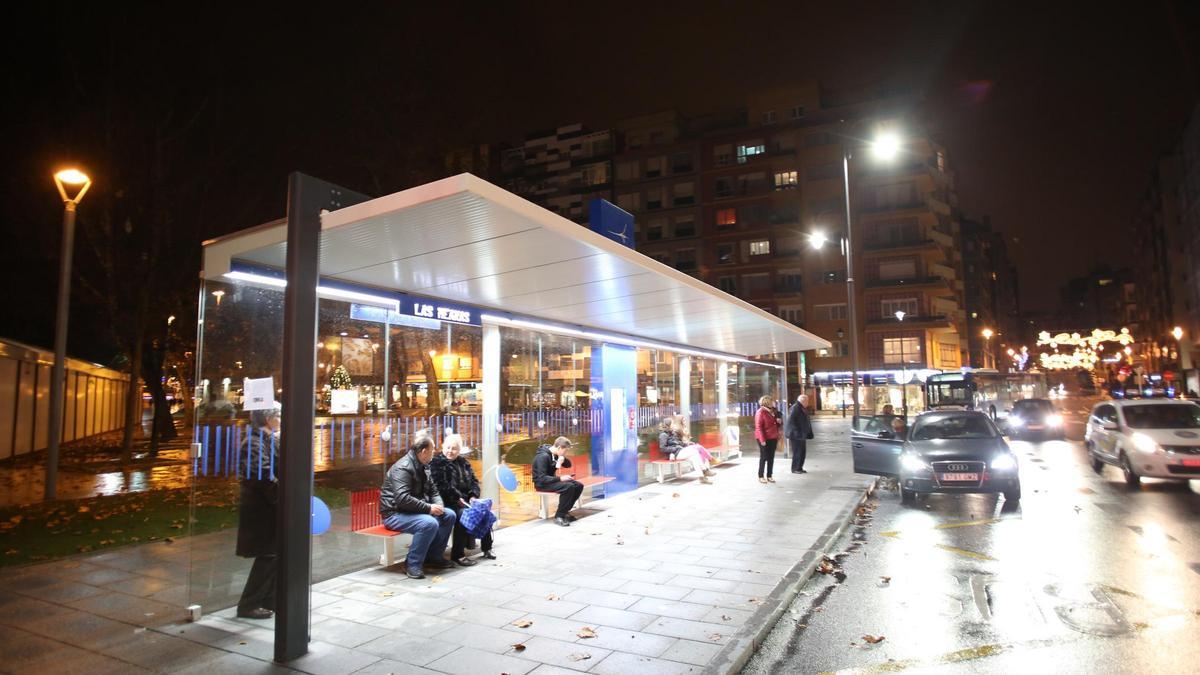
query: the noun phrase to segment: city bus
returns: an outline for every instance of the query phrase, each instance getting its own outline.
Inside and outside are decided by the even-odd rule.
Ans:
[[[962,371],[928,375],[925,385],[926,401],[930,410],[953,408],[979,410],[987,413],[994,419],[1005,417],[1015,401],[1030,398],[1045,398],[1047,394],[1046,379],[1044,373],[1033,371],[1013,373],[1004,373],[991,369],[971,369]]]

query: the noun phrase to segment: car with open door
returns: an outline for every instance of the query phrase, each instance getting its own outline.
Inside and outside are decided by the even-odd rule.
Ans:
[[[882,431],[868,421],[859,420],[855,423],[851,439],[854,471],[860,473],[898,478],[903,502],[911,501],[919,494],[942,493],[1003,493],[1007,501],[1016,502],[1022,497],[1017,457],[1010,449],[996,425],[987,414],[977,411],[938,411],[919,414],[909,427],[898,430]]]

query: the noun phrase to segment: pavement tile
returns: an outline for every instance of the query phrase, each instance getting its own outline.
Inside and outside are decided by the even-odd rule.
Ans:
[[[674,600],[680,600],[693,590],[689,588],[663,585],[638,581],[629,581],[618,589],[619,592],[647,597]]]
[[[725,644],[734,631],[730,626],[712,623],[667,617],[657,619],[645,628],[643,632],[717,644]]]
[[[716,624],[722,624],[735,628],[739,628],[747,622],[753,616],[754,612],[720,607],[712,610],[699,620]]]
[[[222,656],[214,660],[202,663],[193,664],[175,671],[172,675],[281,675],[298,672],[274,663],[234,653],[226,653]]]
[[[393,634],[387,629],[331,617],[311,625],[310,634],[312,639],[347,648],[354,648],[386,635]]]
[[[614,652],[592,668],[590,672],[602,675],[629,675],[635,673],[639,675],[685,675],[698,673],[702,672],[702,667],[633,654],[618,652]]]
[[[382,659],[362,669],[355,671],[354,675],[438,675],[437,672],[422,667],[387,659]]]
[[[693,589],[696,590],[708,590],[730,592],[734,590],[739,582],[726,580],[722,580],[709,577],[694,577],[686,575],[679,575],[669,580],[668,585]]]
[[[590,640],[575,642],[564,642],[543,637],[533,637],[521,643],[525,648],[519,652],[514,649],[510,652],[510,656],[519,655],[520,658],[551,665],[583,671],[588,670],[612,652],[591,644]],[[590,658],[579,658],[585,655]]]
[[[657,617],[653,615],[593,605],[571,615],[570,620],[582,621],[587,625],[598,624],[632,630],[641,630]]]
[[[109,592],[66,603],[71,607],[128,623],[145,626],[160,625],[182,619],[184,614],[183,608],[121,593]]]
[[[100,586],[115,582],[138,578],[136,574],[123,570],[91,565],[71,573],[63,574],[63,580]]]
[[[563,576],[556,580],[557,582],[571,586],[576,586],[581,588],[605,591],[612,591],[624,583],[623,579],[619,577],[599,576],[588,574],[575,573]]]
[[[501,654],[507,652],[513,644],[521,642],[525,637],[521,635],[515,635],[513,631],[481,626],[470,626],[458,625],[433,636],[438,641]]]
[[[540,636],[565,641],[576,641],[579,629],[589,625],[585,623],[569,619],[563,619],[537,614],[527,614],[520,619],[533,622],[529,627],[521,628],[511,624],[503,628],[507,631],[513,632],[521,636]]]
[[[217,659],[225,655],[225,651],[178,637],[147,630],[143,630],[131,639],[100,648],[100,652],[108,656],[149,669],[162,670],[167,672],[198,663],[206,663]]]
[[[308,653],[287,663],[289,668],[314,675],[347,675],[372,664],[380,660],[378,656],[361,651],[348,649],[314,640],[308,643]]]
[[[395,630],[414,635],[425,637],[429,637],[455,626],[462,625],[458,622],[440,617],[399,610],[389,610],[388,614],[380,618],[370,621],[370,625],[390,630]]]
[[[422,614],[439,615],[461,604],[460,602],[452,598],[447,598],[440,596],[425,596],[407,593],[398,593],[393,596],[382,599],[378,599],[374,602],[385,607],[409,611]]]
[[[782,574],[772,574],[746,571],[742,569],[721,569],[712,578],[743,582],[767,584],[773,587],[782,579]]]
[[[654,584],[661,584],[665,583],[678,574],[665,571],[643,570],[627,568],[618,568],[606,574],[607,578],[611,578],[620,579],[628,581],[639,581]],[[611,588],[606,590],[618,590],[615,588]]]
[[[680,639],[662,653],[661,658],[699,666],[707,665],[721,650],[724,646],[707,642],[699,642],[691,640]]]
[[[495,589],[487,589],[475,586],[465,585],[449,588],[441,597],[447,598],[474,605],[486,605],[494,607],[499,607],[522,596],[517,593]]]
[[[585,603],[562,600],[549,600],[543,597],[521,596],[505,604],[504,608],[517,610],[559,618],[565,618],[577,612],[587,606]]]
[[[396,631],[386,631],[385,634],[358,646],[355,650],[372,654],[387,659],[419,666],[423,666],[460,648],[459,644],[443,642],[423,636],[410,635]]]
[[[66,581],[28,591],[18,588],[16,591],[41,600],[57,603],[66,603],[106,593],[106,589],[82,583]]]
[[[615,651],[626,652],[646,656],[659,656],[677,641],[676,638],[617,628],[611,625],[594,626],[597,636],[587,639],[588,644]]]
[[[536,662],[491,653],[468,647],[463,647],[429,664],[428,668],[437,672],[455,675],[478,675],[482,673],[507,673],[511,675],[524,675],[537,666]]]
[[[766,596],[755,596],[744,594],[697,590],[684,597],[684,601],[705,605],[716,606],[742,610],[755,611],[761,604]]]
[[[438,615],[443,618],[466,623],[499,628],[525,615],[528,611],[516,609],[500,608],[469,603],[460,605]]]
[[[313,611],[328,616],[353,621],[360,623],[373,624],[378,620],[397,611],[396,609],[378,604],[351,599],[344,599],[337,602],[331,603]]]
[[[637,596],[621,593],[588,589],[578,589],[561,596],[564,600],[619,609],[627,608],[639,599]]]
[[[713,607],[707,604],[697,604],[689,602],[667,600],[656,598],[643,598],[629,607],[629,610],[653,615],[698,620],[707,614]]]

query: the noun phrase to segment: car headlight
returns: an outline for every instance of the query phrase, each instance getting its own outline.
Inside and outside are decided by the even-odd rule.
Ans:
[[[904,470],[911,472],[917,472],[930,470],[929,464],[927,464],[917,456],[913,454],[905,453],[901,458],[901,465]]]
[[[1015,457],[1010,454],[1001,454],[993,459],[991,462],[991,468],[995,470],[1013,470],[1018,466]]]
[[[1057,427],[1063,425],[1063,419],[1061,415],[1057,414],[1052,414],[1047,417],[1047,425]]]
[[[1134,433],[1131,437],[1131,441],[1134,447],[1140,451],[1148,453],[1154,453],[1160,449],[1158,443],[1148,436],[1140,432]]]
[[[1018,428],[1024,425],[1023,421],[1020,417],[1009,415],[1008,422],[1009,426]]]

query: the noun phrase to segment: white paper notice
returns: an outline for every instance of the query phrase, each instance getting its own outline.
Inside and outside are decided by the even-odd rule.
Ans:
[[[350,414],[357,413],[359,408],[358,404],[359,396],[357,389],[348,389],[344,390],[332,390],[330,410],[331,414]]]
[[[658,404],[658,390],[654,387],[647,387],[646,392],[646,398],[648,403],[653,404]]]
[[[612,450],[617,451],[626,450],[627,444],[625,425],[625,391],[621,389],[610,389],[609,393],[610,425],[610,440]]]
[[[243,409],[248,411],[272,408],[276,406],[275,399],[275,390],[272,377],[252,379],[245,377],[243,388]]]

